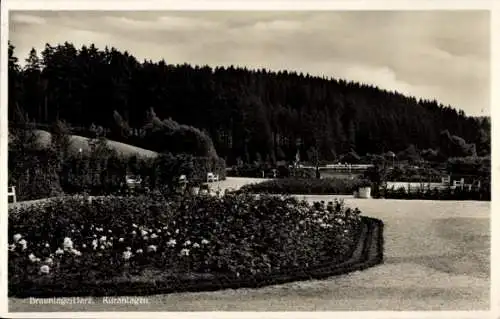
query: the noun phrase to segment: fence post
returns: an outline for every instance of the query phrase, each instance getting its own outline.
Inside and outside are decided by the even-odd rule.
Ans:
[[[15,186],[11,186],[10,188],[11,190],[9,191],[8,189],[8,197],[12,197],[13,199],[13,203],[16,203],[17,202],[16,193]]]

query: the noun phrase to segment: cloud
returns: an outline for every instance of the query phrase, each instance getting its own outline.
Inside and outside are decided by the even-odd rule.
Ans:
[[[176,31],[195,30],[200,31],[204,29],[215,29],[221,25],[214,21],[206,21],[202,19],[197,19],[180,17],[170,16],[161,16],[153,20],[141,20],[124,17],[115,17],[109,16],[104,18],[103,24],[115,28],[121,28],[135,31],[136,32],[140,30],[151,31]]]
[[[53,44],[68,41],[78,46],[92,42],[102,49],[106,45],[129,51],[139,59],[165,60],[169,63],[189,63],[205,65],[237,65],[275,70],[286,69],[323,76],[359,81],[423,98],[430,98],[463,109],[469,114],[479,114],[483,108],[489,111],[490,74],[489,17],[488,12],[458,11],[376,11],[260,12],[190,12],[45,12],[19,12],[12,15],[10,36],[19,57],[25,57],[32,46],[40,50],[46,42]]]
[[[13,14],[10,19],[11,23],[19,24],[36,25],[42,25],[46,24],[46,20],[43,18],[37,16],[26,14]]]

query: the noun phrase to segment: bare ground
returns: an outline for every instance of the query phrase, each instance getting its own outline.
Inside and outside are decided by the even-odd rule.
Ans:
[[[490,202],[466,202],[440,201],[355,199],[350,196],[304,196],[308,201],[321,200],[331,200],[336,197],[342,197],[348,206],[360,208],[364,215],[382,219],[385,224],[385,260],[384,264],[362,271],[323,280],[304,281],[256,289],[225,290],[216,292],[188,293],[149,296],[147,304],[103,304],[98,298],[94,305],[31,305],[28,299],[9,298],[9,311],[199,311],[351,311],[355,310],[420,311],[443,310],[488,310],[490,301],[489,291],[490,269]],[[223,188],[231,187],[236,188],[255,179],[230,178],[218,183]]]

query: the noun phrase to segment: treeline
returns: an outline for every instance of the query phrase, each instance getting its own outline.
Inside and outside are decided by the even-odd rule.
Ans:
[[[113,139],[159,151],[171,150],[181,146],[172,144],[188,141],[207,154],[215,152],[231,165],[240,162],[293,160],[299,147],[302,160],[313,156],[322,160],[335,160],[350,153],[363,155],[405,151],[412,145],[418,153],[439,157],[486,155],[490,153],[490,124],[488,118],[474,118],[436,101],[422,100],[369,86],[341,80],[323,78],[286,71],[249,70],[245,68],[171,65],[166,62],[139,61],[128,53],[112,48],[98,49],[93,44],[76,49],[70,42],[55,46],[47,45],[40,55],[33,49],[27,58],[25,68],[20,68],[13,44],[9,46],[9,122],[30,121],[47,124],[63,119],[73,126],[86,128],[95,125],[108,129]],[[443,140],[450,142],[443,148]]]

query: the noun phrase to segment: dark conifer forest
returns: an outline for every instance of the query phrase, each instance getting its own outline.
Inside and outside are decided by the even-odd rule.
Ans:
[[[216,67],[168,64],[168,60],[156,62],[138,60],[126,51],[110,48],[99,49],[93,45],[77,48],[68,42],[54,46],[47,44],[42,52],[31,51],[28,57],[16,57],[15,47],[9,43],[9,124],[13,126],[29,122],[50,126],[59,119],[72,126],[74,134],[84,135],[91,126],[102,126],[112,139],[157,151],[170,151],[181,148],[180,143],[202,145],[204,155],[215,152],[230,165],[238,162],[293,160],[298,146],[303,159],[313,152],[323,160],[334,160],[351,151],[361,155],[389,152],[397,153],[410,148],[424,154],[434,154],[438,151],[442,156],[484,156],[490,153],[490,118],[476,118],[433,100],[424,100],[341,79],[316,77],[291,71],[274,72],[233,67]],[[168,139],[154,133],[166,129],[177,132]],[[18,59],[26,59],[26,66],[21,68]]]

